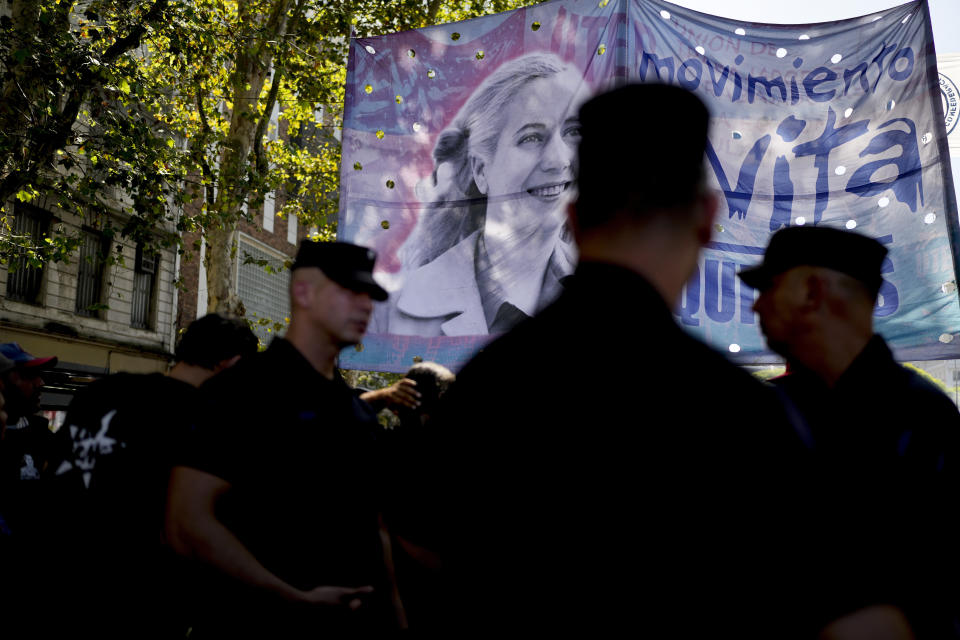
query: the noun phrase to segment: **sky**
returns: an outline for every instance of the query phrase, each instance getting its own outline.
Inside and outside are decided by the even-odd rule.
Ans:
[[[713,15],[756,22],[793,24],[830,21],[864,15],[903,4],[904,0],[805,0],[790,2],[771,0],[667,0],[675,4]],[[931,16],[937,53],[960,53],[960,5],[960,0],[929,0]]]

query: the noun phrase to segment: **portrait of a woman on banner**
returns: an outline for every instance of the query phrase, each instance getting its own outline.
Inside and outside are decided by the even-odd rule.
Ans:
[[[579,70],[550,53],[532,53],[503,63],[479,85],[433,145],[434,171],[417,185],[417,197],[423,204],[413,231],[400,250],[404,273],[403,284],[376,312],[371,332],[429,336],[483,335],[503,332],[551,302],[561,290],[563,279],[573,271],[577,253],[566,220],[566,209],[574,188],[574,164],[579,136],[578,109],[591,93]]]

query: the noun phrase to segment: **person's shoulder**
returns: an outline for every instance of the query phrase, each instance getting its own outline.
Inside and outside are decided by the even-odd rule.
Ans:
[[[281,366],[272,348],[242,358],[234,365],[215,374],[200,386],[200,390],[203,395],[209,395],[223,392],[236,393],[241,389],[250,386],[256,386],[263,380],[277,375],[277,371]]]
[[[161,374],[140,374],[121,372],[102,377],[76,392],[71,402],[68,412],[73,413],[92,409],[96,410],[108,406],[120,406],[144,395],[145,390],[155,388],[154,381],[166,377]]]
[[[929,415],[937,415],[947,418],[956,423],[960,423],[960,412],[955,404],[942,390],[915,371],[905,367],[901,367],[904,373],[903,378],[903,387],[913,398],[910,402],[911,407],[915,410],[918,416]]]

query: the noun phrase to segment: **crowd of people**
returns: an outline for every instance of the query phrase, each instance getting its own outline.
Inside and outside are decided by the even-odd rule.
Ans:
[[[28,629],[33,636],[197,638],[386,635],[397,630],[462,637],[506,632],[662,637],[855,638],[959,637],[955,504],[960,412],[940,391],[896,362],[872,322],[886,248],[866,235],[824,227],[787,227],[773,236],[762,263],[739,274],[759,295],[754,306],[770,347],[787,361],[787,374],[765,385],[678,327],[671,312],[714,228],[717,199],[706,187],[703,167],[709,117],[703,102],[680,88],[652,84],[623,86],[588,100],[579,110],[575,200],[566,221],[579,249],[579,263],[555,301],[488,345],[456,376],[431,362],[417,365],[396,385],[370,392],[348,388],[336,366],[340,349],[360,342],[385,291],[373,280],[374,252],[352,244],[303,242],[292,268],[290,329],[262,352],[242,321],[211,315],[192,323],[181,340],[168,375],[110,375],[76,395],[63,427],[40,444],[16,445],[18,432],[28,433],[49,358],[35,358],[11,342],[0,346],[0,424],[7,427],[1,444],[0,555],[4,608],[0,629]],[[385,430],[375,416],[384,406],[399,410],[400,426]],[[626,122],[664,122],[660,127],[624,127]]]

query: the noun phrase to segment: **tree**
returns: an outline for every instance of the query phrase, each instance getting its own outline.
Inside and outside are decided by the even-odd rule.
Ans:
[[[168,215],[165,195],[170,189],[168,165],[173,154],[170,133],[158,128],[130,91],[140,72],[136,53],[146,35],[161,24],[169,10],[168,0],[156,0],[152,3],[92,2],[82,9],[74,3],[49,0],[10,0],[10,14],[0,18],[0,206],[15,196],[20,201],[31,201],[42,193],[51,195],[61,209],[97,214],[106,212],[114,188],[123,189],[133,214],[128,232],[139,236],[139,228],[154,229]],[[66,259],[77,241],[56,231],[43,245],[29,248],[35,261]],[[23,243],[8,233],[0,237],[0,256],[9,257]]]
[[[334,132],[341,124],[347,50],[351,30],[363,37],[506,10],[530,3],[516,0],[476,0],[465,4],[435,0],[159,0],[149,4],[117,0],[95,0],[82,5],[71,0],[12,0],[12,16],[0,19],[0,69],[3,73],[3,99],[0,108],[0,204],[12,197],[27,201],[42,193],[55,196],[58,207],[79,212],[122,210],[121,224],[105,216],[105,231],[149,242],[180,243],[180,236],[163,236],[161,229],[175,221],[177,231],[203,231],[210,311],[242,311],[236,293],[237,224],[272,191],[281,189],[286,196],[281,215],[296,215],[326,238],[335,234],[340,151]],[[30,247],[38,260],[67,258],[76,241],[57,231],[41,247]],[[287,136],[268,139],[271,115],[279,102]],[[18,243],[8,233],[0,255],[11,256]],[[179,205],[201,197],[200,207],[179,212]],[[113,188],[126,195],[117,202]]]

